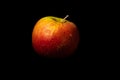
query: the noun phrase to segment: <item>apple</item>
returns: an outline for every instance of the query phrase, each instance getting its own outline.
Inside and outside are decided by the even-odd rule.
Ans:
[[[32,45],[34,49],[36,52],[37,53],[42,56],[52,58],[62,58],[70,56],[73,54],[77,47],[79,42],[79,32],[75,24],[74,23],[67,20],[65,19],[69,16],[68,15],[64,18],[60,18],[52,16],[47,16],[42,18],[38,20],[33,29],[32,36]]]

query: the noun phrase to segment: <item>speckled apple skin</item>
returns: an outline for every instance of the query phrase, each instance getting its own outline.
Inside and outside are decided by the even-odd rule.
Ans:
[[[32,45],[37,54],[41,55],[42,56],[49,57],[58,58],[62,58],[67,57],[73,54],[77,47],[80,40],[79,32],[75,24],[69,21],[65,20],[64,23],[62,20],[64,19],[59,18],[53,19],[56,17],[45,17],[38,20],[39,21],[35,24],[32,34]]]

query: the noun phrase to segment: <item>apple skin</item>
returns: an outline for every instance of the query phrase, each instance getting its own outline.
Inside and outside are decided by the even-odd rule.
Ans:
[[[77,47],[79,42],[79,32],[75,24],[74,23],[64,19],[56,17],[51,16],[47,16],[45,17],[44,17],[38,20],[34,27],[32,34],[32,45],[37,54],[38,54],[45,57],[54,58],[62,58],[67,57],[73,54]]]

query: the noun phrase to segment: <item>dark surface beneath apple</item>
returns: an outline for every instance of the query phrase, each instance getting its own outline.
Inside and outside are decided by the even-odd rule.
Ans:
[[[14,38],[13,42],[15,43],[14,48],[15,52],[14,56],[15,56],[13,62],[14,60],[18,61],[17,63],[28,65],[35,67],[44,67],[42,68],[49,66],[58,66],[63,67],[67,66],[66,69],[69,65],[69,67],[73,66],[76,67],[89,68],[87,67],[93,64],[96,64],[99,58],[100,54],[100,50],[98,50],[98,46],[97,45],[101,43],[99,41],[99,43],[97,42],[99,38],[98,39],[100,28],[100,24],[97,18],[100,18],[101,16],[98,17],[98,12],[96,11],[100,8],[98,7],[93,7],[98,5],[91,6],[88,1],[86,4],[86,2],[82,3],[83,2],[68,2],[70,3],[63,1],[65,2],[61,2],[58,4],[54,4],[54,3],[42,6],[42,3],[38,4],[37,2],[31,2],[31,4],[26,4],[22,3],[22,6],[24,7],[18,7],[18,9],[11,8],[14,12],[12,15],[15,17],[9,17],[14,19],[14,24],[15,22],[17,26],[16,28],[16,25],[13,29],[13,34],[15,35],[16,32],[17,36],[13,36]],[[41,18],[47,16],[54,16],[62,18],[63,18],[67,15],[69,15],[70,16],[66,19],[75,23],[79,31],[80,37],[80,42],[76,50],[72,56],[62,59],[55,59],[47,58],[37,55],[32,46],[32,31],[36,22]],[[16,5],[16,7],[19,6],[21,5]],[[13,45],[12,42],[11,45]],[[100,15],[100,12],[99,13]],[[18,48],[19,47],[21,48]]]

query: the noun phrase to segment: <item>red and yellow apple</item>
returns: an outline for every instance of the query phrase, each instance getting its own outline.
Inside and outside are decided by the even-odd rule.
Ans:
[[[51,16],[44,17],[38,20],[34,27],[32,34],[32,43],[33,47],[36,52],[37,53],[42,56],[49,57],[60,58],[67,57],[73,54],[78,45],[79,41],[79,33],[77,27],[74,23],[67,20],[65,19],[69,16],[68,15],[64,18],[60,18]]]

